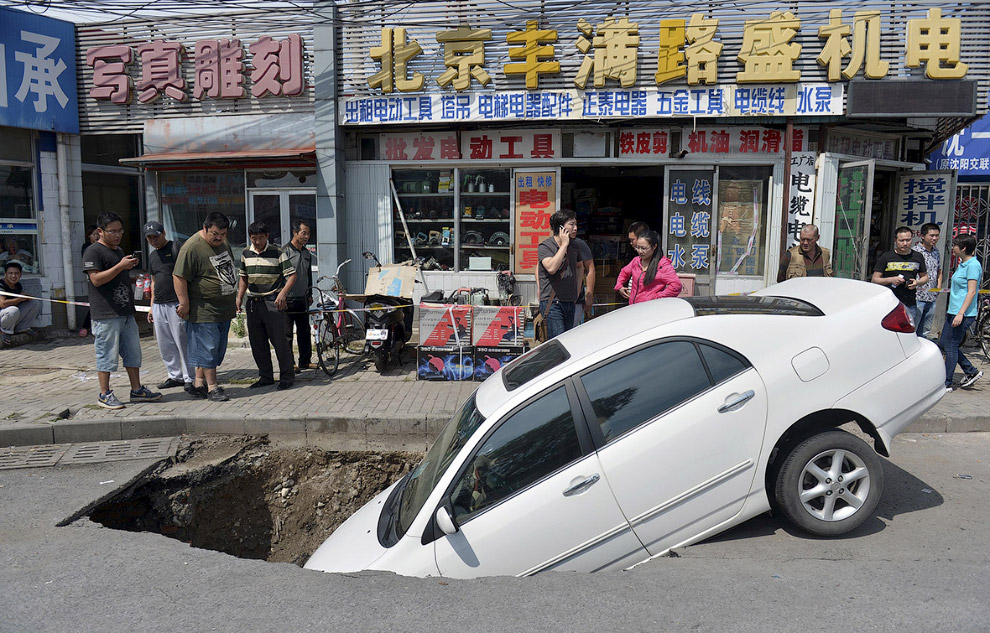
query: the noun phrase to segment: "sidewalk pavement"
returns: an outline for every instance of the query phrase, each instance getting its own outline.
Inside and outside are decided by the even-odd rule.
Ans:
[[[226,359],[217,375],[232,400],[220,404],[190,397],[180,388],[165,390],[161,402],[127,404],[128,382],[123,369],[111,375],[111,386],[127,407],[114,411],[97,406],[98,387],[92,338],[59,338],[0,351],[0,447],[134,439],[198,433],[244,434],[267,433],[292,436],[299,441],[339,450],[396,450],[425,451],[455,410],[479,384],[471,382],[417,382],[414,357],[404,356],[404,365],[379,375],[369,359],[343,353],[338,373],[331,379],[318,369],[301,372],[293,389],[277,392],[273,386],[251,391],[246,387],[257,379],[257,371],[246,339],[231,339]],[[908,431],[932,433],[990,431],[990,367],[980,366],[975,351],[970,357],[989,375],[970,389],[954,391],[910,427]],[[142,338],[143,362],[141,381],[151,389],[167,377],[154,338]]]

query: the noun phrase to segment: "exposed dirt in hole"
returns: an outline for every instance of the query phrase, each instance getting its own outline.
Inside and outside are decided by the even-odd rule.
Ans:
[[[331,452],[312,447],[290,448],[274,446],[265,437],[198,438],[183,445],[175,461],[164,464],[91,512],[90,519],[115,529],[155,532],[186,542],[195,547],[220,551],[240,557],[302,565],[332,531],[367,501],[411,469],[423,456],[417,453]]]

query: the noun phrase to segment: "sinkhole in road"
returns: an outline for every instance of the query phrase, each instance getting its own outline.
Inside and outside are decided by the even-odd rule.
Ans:
[[[309,447],[286,448],[273,445],[264,437],[197,439],[183,446],[175,458],[159,465],[88,512],[90,519],[110,528],[140,532],[154,532],[202,548],[247,558],[302,565],[335,528],[379,492],[406,473],[422,458],[422,454],[393,452],[338,452]]]

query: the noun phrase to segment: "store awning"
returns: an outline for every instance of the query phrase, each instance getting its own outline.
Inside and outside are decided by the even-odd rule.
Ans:
[[[229,162],[240,163],[244,161],[263,161],[267,159],[301,159],[306,158],[315,159],[315,146],[298,148],[274,148],[255,150],[245,150],[202,152],[177,152],[151,153],[136,157],[120,159],[122,165],[151,166],[180,163],[205,163],[222,163]]]

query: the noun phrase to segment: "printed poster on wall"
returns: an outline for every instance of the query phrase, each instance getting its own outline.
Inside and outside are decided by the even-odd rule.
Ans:
[[[667,256],[678,273],[706,274],[710,269],[711,226],[714,197],[712,187],[714,179],[714,169],[699,169],[697,170],[671,170],[670,175],[667,234]]]
[[[514,274],[536,274],[538,265],[538,247],[541,242],[551,235],[550,218],[557,209],[556,189],[556,171],[539,171],[527,172],[517,171],[514,178],[515,214],[513,233],[514,264],[513,269]]]
[[[901,174],[899,181],[897,204],[898,204],[897,225],[911,228],[916,238],[920,237],[920,227],[926,223],[935,223],[941,227],[940,236],[937,248],[944,254],[948,238],[949,210],[954,201],[955,177],[952,171],[927,171]]]

